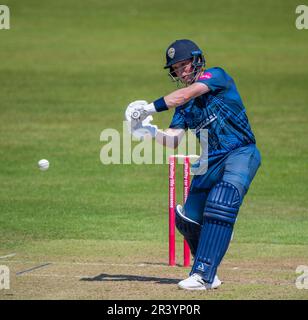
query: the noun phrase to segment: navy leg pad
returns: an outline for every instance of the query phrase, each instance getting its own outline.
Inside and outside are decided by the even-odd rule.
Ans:
[[[198,223],[184,216],[180,209],[178,205],[176,208],[176,219],[175,217],[176,226],[178,230],[184,237],[188,244],[190,248],[190,250],[193,256],[195,256],[197,249],[201,230],[202,226]]]
[[[202,228],[197,251],[191,274],[198,273],[202,276],[205,281],[212,283],[220,263],[228,248],[232,236],[233,228],[241,202],[240,194],[235,186],[226,182],[219,182],[210,192],[205,206],[204,219],[204,223]]]

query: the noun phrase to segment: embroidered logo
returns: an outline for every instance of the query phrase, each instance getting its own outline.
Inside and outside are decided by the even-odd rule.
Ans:
[[[173,59],[175,54],[175,50],[172,46],[170,49],[169,47],[168,53],[167,53],[170,59]]]
[[[196,269],[202,272],[206,271],[205,270],[203,263],[200,262],[197,267]]]
[[[201,80],[208,79],[210,79],[212,78],[212,74],[210,72],[206,72],[198,78]]]

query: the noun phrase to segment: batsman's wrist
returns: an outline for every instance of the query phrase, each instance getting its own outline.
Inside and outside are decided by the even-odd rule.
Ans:
[[[154,108],[155,106],[156,112],[158,112],[167,111],[168,109],[167,105],[164,99],[164,97],[162,97],[158,99],[153,102]]]

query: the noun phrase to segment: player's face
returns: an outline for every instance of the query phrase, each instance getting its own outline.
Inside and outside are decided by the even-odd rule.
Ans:
[[[183,83],[187,84],[191,84],[191,83],[193,79],[193,70],[192,61],[190,60],[185,60],[172,65],[172,67],[176,75]]]

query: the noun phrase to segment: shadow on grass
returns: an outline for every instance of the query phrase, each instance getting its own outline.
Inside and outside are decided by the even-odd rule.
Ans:
[[[133,275],[112,274],[108,274],[102,273],[102,274],[92,277],[85,277],[80,279],[80,281],[134,281],[149,282],[153,282],[161,284],[176,284],[183,279],[174,279],[166,278],[152,277]]]

